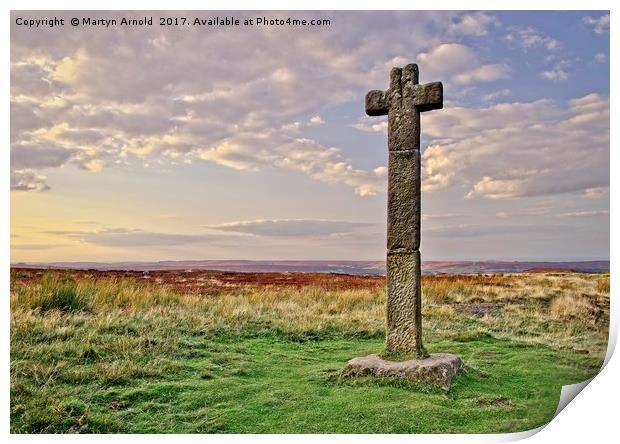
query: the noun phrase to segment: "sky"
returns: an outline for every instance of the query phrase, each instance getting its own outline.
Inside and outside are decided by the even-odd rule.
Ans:
[[[599,11],[543,12],[150,12],[11,12],[11,262],[219,259],[380,260],[386,256],[387,118],[364,116],[364,95],[371,89],[387,89],[390,68],[413,62],[419,64],[421,82],[443,81],[445,108],[422,114],[422,257],[426,260],[580,260],[609,258],[609,13]],[[330,26],[158,26],[161,16],[209,19],[213,17],[330,19]],[[73,17],[137,18],[154,16],[153,26],[72,27],[67,22]],[[39,19],[64,16],[66,26],[26,27],[16,19]]]

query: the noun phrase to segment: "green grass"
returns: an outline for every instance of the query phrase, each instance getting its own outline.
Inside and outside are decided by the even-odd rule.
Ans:
[[[15,433],[478,433],[523,431],[549,422],[557,406],[562,385],[576,383],[595,375],[602,363],[602,348],[607,328],[588,322],[558,322],[538,305],[507,307],[492,316],[472,317],[441,306],[425,306],[425,335],[428,352],[452,352],[463,358],[465,368],[449,392],[396,379],[339,379],[339,373],[348,359],[383,350],[381,320],[382,292],[326,296],[316,289],[298,289],[260,294],[222,296],[214,298],[175,295],[123,281],[74,283],[47,277],[41,286],[12,288],[11,362],[11,430]],[[80,308],[66,302],[43,308],[49,288],[74,288],[67,294],[85,295],[86,304]]]
[[[341,381],[337,375],[348,358],[374,352],[382,346],[382,340],[333,340],[298,343],[271,337],[255,338],[195,338],[184,341],[177,361],[147,359],[130,378],[114,378],[114,372],[99,377],[76,374],[59,369],[55,373],[43,375],[42,382],[23,403],[13,405],[11,419],[13,432],[29,432],[224,433],[483,433],[527,430],[546,423],[555,411],[561,386],[586,379],[598,369],[600,361],[587,356],[555,351],[545,346],[529,346],[491,338],[469,342],[444,342],[437,344],[433,351],[449,350],[463,357],[466,367],[449,392],[395,380],[362,379]],[[74,361],[84,366],[96,367],[98,358],[75,356]],[[16,387],[13,395],[23,397],[24,393],[15,393],[28,388]]]

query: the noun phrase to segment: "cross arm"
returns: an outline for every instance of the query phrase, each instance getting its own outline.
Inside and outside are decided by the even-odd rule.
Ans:
[[[426,84],[414,86],[414,103],[420,112],[428,111],[436,109],[443,109],[443,86],[441,82],[433,82]]]
[[[373,90],[367,93],[365,100],[365,104],[366,114],[370,116],[376,116],[387,115],[389,110],[390,103],[389,102],[389,96],[387,91]]]

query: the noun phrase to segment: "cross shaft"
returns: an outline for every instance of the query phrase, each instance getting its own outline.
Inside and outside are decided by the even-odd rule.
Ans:
[[[409,64],[402,68],[392,68],[390,75],[390,88],[386,91],[373,90],[366,94],[366,113],[370,116],[388,115],[388,147],[389,151],[388,178],[387,262],[387,323],[386,348],[388,353],[400,354],[413,353],[422,356],[426,355],[422,343],[420,235],[421,212],[420,133],[420,112],[443,108],[443,87],[441,81],[420,85],[417,64]]]

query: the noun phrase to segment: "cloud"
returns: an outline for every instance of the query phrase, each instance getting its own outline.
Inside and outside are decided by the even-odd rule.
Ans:
[[[406,13],[374,12],[347,15],[351,26],[325,28],[319,33],[312,29],[299,29],[292,40],[287,28],[261,27],[250,33],[230,33],[220,28],[207,32],[190,32],[186,29],[147,29],[140,33],[93,33],[86,29],[73,29],[69,32],[45,29],[32,33],[13,24],[11,28],[11,137],[16,157],[12,170],[54,168],[70,164],[95,172],[135,158],[147,163],[207,161],[242,171],[254,171],[270,168],[285,168],[327,183],[351,187],[360,196],[374,195],[382,186],[371,169],[362,169],[341,155],[339,147],[326,146],[304,137],[291,137],[307,116],[313,116],[308,125],[322,124],[320,114],[325,107],[357,99],[368,90],[386,81],[386,73],[393,64],[411,60],[428,45],[437,45],[452,23],[463,32],[474,32],[475,23],[488,21],[482,14],[470,19],[451,13]],[[332,17],[332,13],[305,12],[307,18]],[[208,55],[196,57],[196,47],[210,48]],[[110,12],[92,12],[93,17],[112,17]],[[44,18],[44,13],[28,12],[29,18]],[[33,149],[27,150],[27,146],[50,150],[49,155]],[[140,13],[123,12],[127,18],[140,17]],[[287,17],[287,12],[273,12],[273,16]],[[386,53],[384,41],[394,42]],[[238,13],[240,19],[255,13]],[[68,19],[71,13],[60,13]]]
[[[566,60],[559,60],[552,69],[543,71],[540,74],[542,78],[549,80],[558,82],[562,82],[568,80],[569,76],[566,70],[570,65],[570,62]]]
[[[374,175],[381,178],[387,177],[388,172],[388,168],[385,166],[378,166],[380,167],[376,167],[373,171]]]
[[[244,245],[258,245],[251,239],[270,238],[306,238],[343,235],[355,233],[359,229],[371,226],[369,223],[340,221],[304,219],[279,219],[277,220],[260,220],[233,222],[203,226],[208,229],[209,233],[188,234],[160,232],[131,228],[116,228],[104,227],[93,230],[63,230],[47,231],[46,234],[50,234],[81,243],[109,247],[167,247],[201,245],[221,245],[237,246],[242,238]]]
[[[598,63],[605,63],[607,60],[607,56],[605,53],[599,52],[594,56],[594,60]]]
[[[509,69],[507,65],[501,64],[482,64],[477,55],[472,49],[465,45],[458,43],[443,43],[426,52],[420,53],[417,58],[421,68],[429,78],[447,78],[457,84],[469,84],[483,82],[489,82],[508,77],[509,73]]]
[[[313,115],[309,120],[308,126],[319,126],[324,124],[325,122],[322,117],[318,115]]]
[[[79,225],[101,225],[101,223],[96,221],[90,220],[75,220],[71,221],[71,223]]]
[[[431,227],[423,230],[423,235],[433,238],[471,238],[514,235],[528,235],[532,233],[540,233],[546,231],[553,231],[564,227],[557,226],[525,225],[508,225],[504,224],[500,225],[464,224],[459,224],[455,225],[450,225]]]
[[[48,191],[50,188],[45,181],[46,177],[38,174],[32,170],[28,169],[22,169],[20,170],[12,170],[10,176],[10,189],[13,191]]]
[[[65,247],[69,245],[63,244],[11,244],[10,249],[13,250],[47,250],[51,249]]]
[[[609,210],[593,210],[589,211],[583,211],[575,212],[563,213],[556,215],[559,217],[580,217],[603,216],[609,216]]]
[[[461,183],[468,188],[467,198],[501,199],[580,192],[609,186],[609,99],[598,94],[590,94],[569,101],[566,108],[546,99],[530,102],[502,103],[479,109],[454,106],[439,113],[432,113],[426,118],[424,130],[431,141],[423,154],[423,191],[439,191]]]
[[[218,145],[200,151],[199,157],[204,160],[208,160],[227,167],[238,170],[242,170],[256,171],[261,163],[260,153],[255,153],[240,141],[236,143],[234,137],[230,140],[226,140]]]
[[[609,32],[610,26],[610,16],[611,15],[608,14],[597,17],[586,16],[583,20],[584,23],[592,28],[596,34],[601,34]]]
[[[598,187],[590,188],[583,190],[582,196],[589,199],[597,199],[609,193],[609,188],[608,186],[606,187]]]
[[[482,96],[482,100],[488,102],[490,102],[501,97],[504,97],[512,95],[512,91],[509,89],[503,89],[501,90],[486,94],[487,95]]]
[[[358,119],[358,122],[350,126],[356,129],[366,132],[387,133],[388,128],[388,124],[387,117],[371,117],[364,115]]]
[[[476,12],[472,13],[464,14],[456,18],[450,28],[450,32],[457,35],[474,36],[482,36],[487,35],[490,28],[498,27],[500,24],[499,19],[484,12]]]
[[[342,147],[320,143],[305,136],[301,122],[319,123],[326,107],[360,99],[370,89],[387,86],[387,73],[391,67],[417,59],[424,77],[464,87],[508,77],[511,68],[500,60],[491,60],[459,41],[459,36],[480,36],[499,26],[497,19],[486,13],[405,13],[372,12],[346,15],[350,27],[333,26],[322,30],[300,29],[292,40],[286,28],[264,27],[249,33],[230,33],[220,28],[201,33],[178,29],[148,29],[141,33],[94,33],[82,28],[64,32],[46,29],[33,33],[11,25],[11,114],[12,190],[49,190],[42,171],[71,164],[93,172],[135,159],[148,163],[208,162],[245,172],[278,169],[292,171],[323,183],[348,187],[361,196],[371,196],[385,190],[385,167],[381,165],[360,165],[345,156]],[[566,192],[572,187],[585,194],[607,186],[608,178],[601,165],[608,157],[608,102],[596,95],[592,110],[563,107],[546,100],[524,103],[504,103],[480,109],[452,106],[424,117],[423,137],[431,143],[424,153],[424,190],[441,190],[456,184],[464,185],[470,197],[504,198]],[[517,46],[555,51],[559,46],[558,41],[531,28],[508,28],[506,39]],[[363,131],[386,132],[386,119],[361,120],[353,126]],[[563,74],[552,67],[547,75],[560,80],[569,73],[562,66]],[[195,47],[210,47],[209,55],[196,57]],[[501,91],[485,95],[486,102],[509,94]],[[562,175],[557,158],[567,163],[567,173]],[[303,14],[317,18],[332,14],[315,12]],[[96,17],[109,17],[113,13],[93,12]],[[29,12],[29,17],[43,17],[45,13]],[[123,16],[138,17],[140,13],[126,12]]]
[[[46,143],[16,143],[11,146],[11,167],[17,170],[28,168],[34,168],[38,169],[42,168],[57,167],[63,165],[72,156],[76,153],[76,151],[52,144]]]
[[[481,108],[450,107],[425,118],[424,133],[431,140],[423,155],[423,190],[429,192],[442,190],[462,182],[471,186],[467,196],[500,199],[581,191],[590,197],[599,196],[599,186],[605,187],[609,179],[607,168],[609,144],[609,99],[596,94],[591,94],[570,101],[566,109],[548,100],[541,100],[525,103],[503,103]],[[363,131],[386,131],[387,126],[382,122],[376,126],[365,117],[352,126]],[[571,175],[565,175],[562,166],[566,166]],[[590,150],[584,152],[582,146],[589,146]],[[556,159],[564,159],[561,166]]]
[[[421,216],[423,220],[432,220],[449,219],[462,216],[462,214],[454,213],[449,213],[433,214],[423,213]]]
[[[560,82],[568,80],[568,74],[565,70],[560,67],[555,67],[554,69],[542,71],[541,73],[541,77],[548,80],[554,81],[558,81]]]
[[[300,127],[301,129],[301,123],[298,121],[294,121],[296,122],[293,122],[285,124],[282,125],[281,128],[283,131],[299,131]]]
[[[332,184],[342,184],[352,187],[357,195],[364,196],[374,195],[385,187],[384,180],[373,171],[368,171],[356,168],[341,155],[339,149],[335,147],[326,147],[310,139],[304,138],[292,138],[277,132],[267,132],[259,135],[240,133],[232,136],[220,145],[199,151],[199,157],[234,169],[254,171],[269,166],[301,173],[321,182]]]
[[[490,82],[508,77],[509,73],[509,69],[506,65],[500,64],[486,64],[471,70],[471,71],[456,75],[454,78],[457,84],[468,84],[482,82]]]
[[[201,234],[183,234],[152,232],[139,229],[113,228],[104,228],[94,231],[51,231],[47,233],[57,235],[73,240],[84,243],[108,247],[142,247],[191,245],[198,243],[207,243],[219,238],[216,236]]]
[[[282,237],[317,236],[326,236],[353,232],[359,228],[370,226],[372,224],[356,222],[324,220],[302,219],[281,219],[279,220],[260,220],[233,222],[215,225],[207,225],[204,227],[214,230],[250,234],[259,236]]]
[[[526,49],[539,48],[543,48],[552,51],[559,48],[559,42],[555,39],[537,31],[531,27],[523,28],[514,26],[509,28],[509,32],[505,36],[505,40],[518,45]]]
[[[549,215],[554,208],[550,206],[536,206],[534,207],[526,208],[519,210],[508,212],[504,211],[498,212],[494,215],[501,219],[506,219],[514,217],[533,216],[544,216]]]

